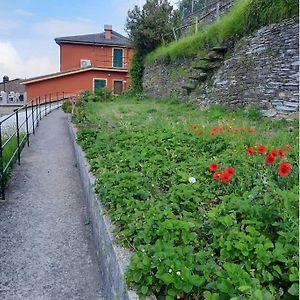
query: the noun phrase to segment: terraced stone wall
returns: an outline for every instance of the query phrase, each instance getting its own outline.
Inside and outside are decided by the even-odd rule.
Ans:
[[[299,106],[299,20],[290,20],[285,22],[264,27],[250,36],[243,38],[236,46],[230,58],[224,61],[219,69],[215,70],[213,76],[201,84],[188,95],[183,88],[188,82],[192,69],[193,60],[185,60],[167,65],[157,63],[146,67],[143,84],[145,94],[159,98],[172,98],[183,99],[188,98],[202,106],[220,103],[235,107],[253,105],[261,108],[263,114],[272,117],[298,116]]]

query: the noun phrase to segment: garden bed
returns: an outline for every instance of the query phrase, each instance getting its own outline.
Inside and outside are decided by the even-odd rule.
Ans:
[[[230,112],[221,107],[216,107],[200,112],[194,105],[169,101],[141,100],[120,98],[114,102],[96,103],[85,103],[73,119],[82,123],[77,134],[78,142],[85,152],[95,179],[95,189],[110,215],[112,221],[118,228],[115,232],[118,242],[134,251],[126,277],[129,284],[135,287],[141,295],[155,294],[158,299],[231,299],[255,299],[298,298],[298,124],[260,118],[256,110]]]

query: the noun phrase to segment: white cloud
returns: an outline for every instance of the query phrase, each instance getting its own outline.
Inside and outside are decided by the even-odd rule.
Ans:
[[[57,71],[58,67],[49,57],[45,56],[40,56],[30,57],[27,59],[23,59],[12,44],[8,42],[0,42],[0,68],[1,72],[0,76],[7,75],[11,78],[27,78],[50,73]]]
[[[33,31],[40,34],[45,35],[47,35],[57,37],[69,35],[78,35],[83,34],[100,32],[101,29],[96,25],[97,24],[87,22],[79,21],[75,21],[53,20],[48,20],[50,21],[41,22],[33,24]]]
[[[26,10],[20,9],[16,9],[15,12],[17,15],[26,16],[32,16],[35,15],[31,12]]]
[[[76,20],[80,22],[89,23],[93,22],[91,20],[91,19],[79,17],[77,17]]]

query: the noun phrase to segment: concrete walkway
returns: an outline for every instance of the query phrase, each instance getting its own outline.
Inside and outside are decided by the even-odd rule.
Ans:
[[[87,225],[88,219],[85,204],[82,194],[80,181],[67,125],[67,117],[62,111],[58,110],[50,114],[41,121],[35,135],[31,135],[30,148],[26,146],[22,153],[20,166],[15,165],[6,195],[7,202],[0,205],[0,300],[43,300],[53,299],[57,300],[78,299],[94,300],[103,298],[100,286],[101,284],[91,232],[91,225]]]

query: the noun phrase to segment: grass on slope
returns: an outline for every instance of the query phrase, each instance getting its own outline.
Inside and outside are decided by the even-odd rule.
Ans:
[[[263,26],[298,16],[299,10],[299,0],[238,0],[235,5],[229,13],[223,16],[220,20],[213,23],[204,30],[198,33],[173,42],[165,46],[161,46],[146,56],[146,63],[150,64],[155,61],[169,62],[184,57],[192,57],[197,55],[204,56],[207,52],[208,48],[216,46],[227,45],[230,47],[243,36],[248,34],[257,29]]]

